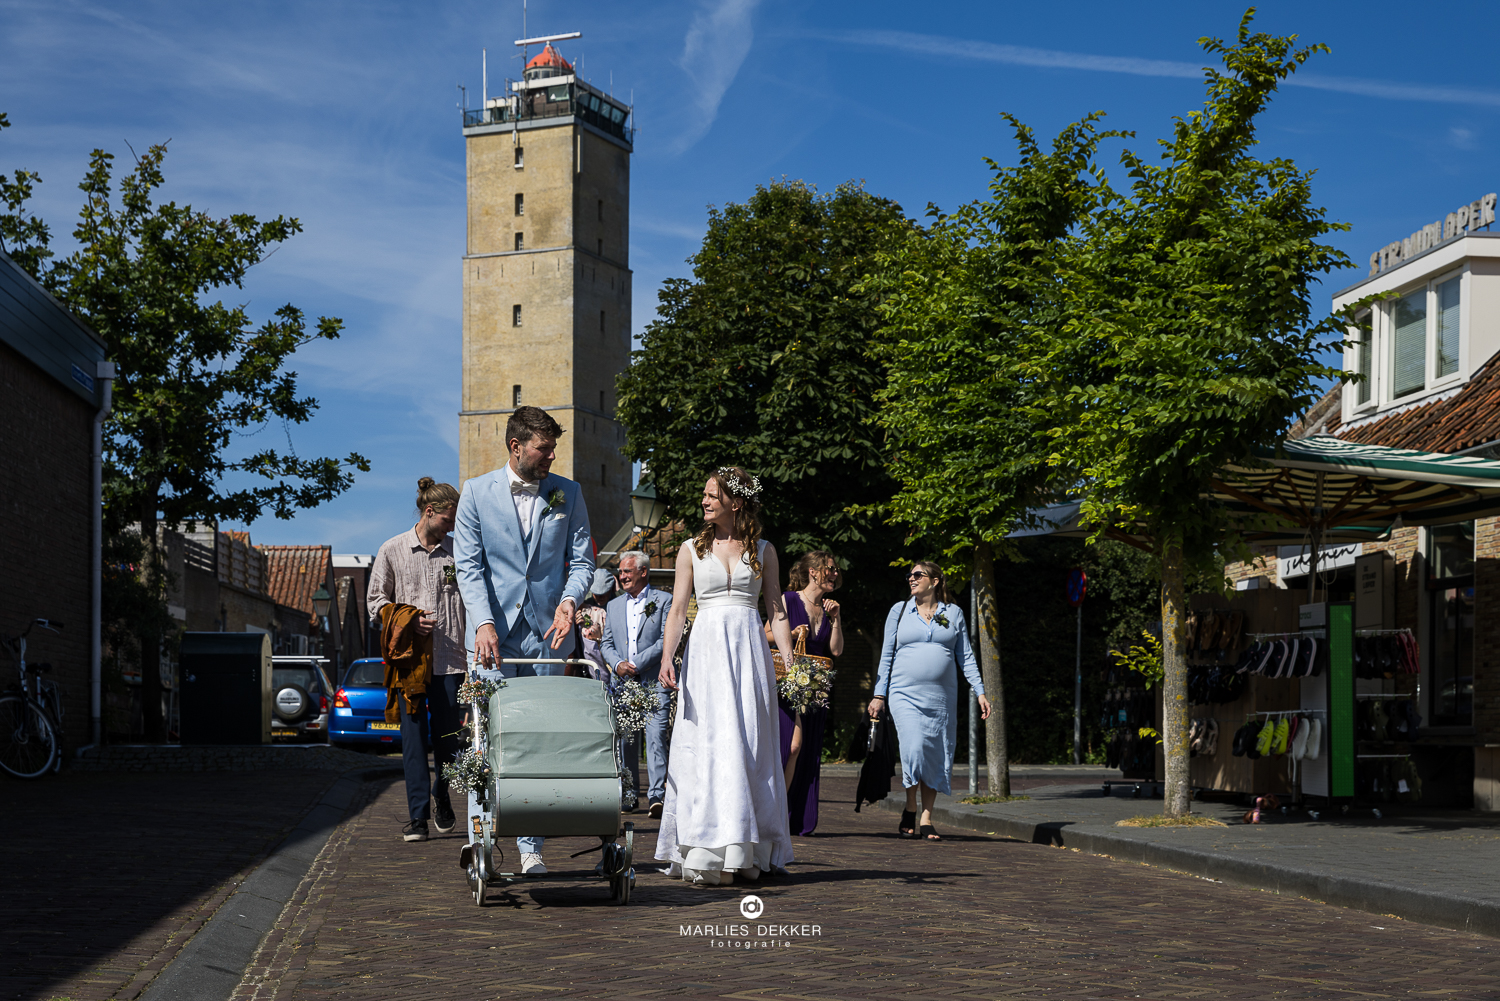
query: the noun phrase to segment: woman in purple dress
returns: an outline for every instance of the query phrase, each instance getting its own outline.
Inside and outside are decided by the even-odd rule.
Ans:
[[[840,571],[832,554],[817,549],[804,555],[794,564],[789,573],[790,589],[783,594],[790,628],[805,627],[807,631],[806,652],[811,656],[836,657],[842,654],[844,645],[839,604],[826,596],[842,584]],[[790,830],[793,835],[811,835],[817,824],[820,767],[824,732],[828,708],[818,708],[801,715],[794,713],[784,698],[778,703],[781,720],[781,749],[787,784]]]

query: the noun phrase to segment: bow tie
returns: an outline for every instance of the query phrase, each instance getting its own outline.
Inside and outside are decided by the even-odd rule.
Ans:
[[[535,496],[539,496],[540,483],[530,483],[522,481],[519,482],[512,480],[510,486],[512,494],[519,494],[526,493]]]

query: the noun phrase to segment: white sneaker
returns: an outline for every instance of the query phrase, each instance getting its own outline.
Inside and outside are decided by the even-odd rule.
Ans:
[[[523,874],[528,876],[548,874],[540,853],[526,852],[521,854],[521,865]]]

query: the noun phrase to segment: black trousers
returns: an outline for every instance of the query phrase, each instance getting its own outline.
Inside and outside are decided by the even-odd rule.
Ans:
[[[403,762],[410,820],[426,820],[431,819],[431,799],[447,802],[449,797],[447,780],[441,777],[444,766],[454,761],[459,749],[459,740],[456,733],[461,723],[462,709],[457,702],[457,689],[464,679],[464,674],[433,675],[425,696],[415,700],[417,711],[409,714],[405,696],[400,697]],[[432,750],[434,772],[428,770],[428,747]]]

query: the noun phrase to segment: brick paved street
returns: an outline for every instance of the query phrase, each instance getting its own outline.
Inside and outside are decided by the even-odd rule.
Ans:
[[[89,773],[68,771],[33,782],[3,782],[5,829],[0,841],[6,866],[0,901],[0,998],[134,999],[194,932],[338,776],[326,770],[279,770],[248,773]]]
[[[793,876],[752,888],[765,900],[765,916],[747,923],[737,905],[749,888],[694,889],[648,871],[655,825],[640,815],[637,892],[628,908],[614,905],[605,886],[537,882],[518,888],[491,888],[487,909],[474,906],[455,860],[462,842],[456,835],[407,846],[396,835],[404,818],[400,788],[393,784],[337,830],[235,996],[244,999],[476,999],[534,997],[704,997],[829,999],[862,997],[1275,998],[1495,996],[1500,974],[1496,941],[1044,846],[959,834],[938,845],[898,841],[892,814],[851,812],[852,779],[826,781],[820,837],[798,839]],[[682,925],[818,924],[821,935],[778,939],[792,945],[738,951],[718,944],[735,937],[680,935]],[[549,842],[547,858],[555,871],[586,839]]]

